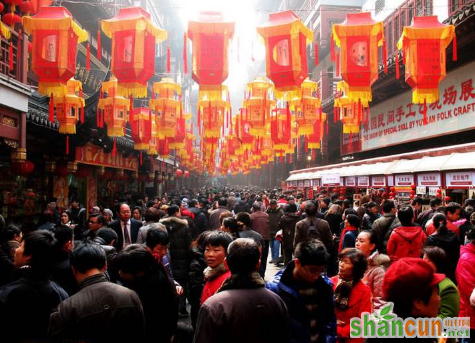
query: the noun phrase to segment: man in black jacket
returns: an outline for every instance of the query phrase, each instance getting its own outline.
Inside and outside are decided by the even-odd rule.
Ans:
[[[377,250],[381,253],[386,253],[386,248],[387,242],[389,239],[390,231],[397,226],[401,226],[399,220],[396,216],[397,210],[394,201],[388,199],[383,202],[382,205],[383,216],[375,220],[371,226],[371,230],[376,232],[378,239],[377,246]]]
[[[137,242],[137,238],[139,230],[143,223],[131,218],[131,212],[130,207],[124,203],[120,205],[118,215],[119,219],[111,223],[109,226],[111,228],[118,234],[118,238],[114,246],[119,253],[123,248],[129,245]]]
[[[197,199],[192,199],[189,203],[189,211],[193,213],[194,215],[194,221],[195,231],[193,235],[194,239],[198,237],[199,235],[200,234],[208,229],[208,221],[206,216],[201,209],[198,201]]]
[[[107,342],[142,342],[144,337],[144,317],[141,302],[137,294],[133,291],[108,281],[104,273],[106,266],[106,256],[104,251],[98,244],[90,243],[81,243],[71,254],[71,264],[75,278],[79,285],[80,290],[74,295],[61,303],[50,318],[49,335],[53,342],[64,342],[71,339],[75,340],[80,339],[92,343]]]

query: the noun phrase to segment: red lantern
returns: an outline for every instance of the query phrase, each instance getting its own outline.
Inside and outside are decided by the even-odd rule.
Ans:
[[[185,180],[187,177],[188,179],[190,175],[189,171],[185,171],[184,174]]]
[[[181,86],[169,78],[165,78],[158,82],[154,83],[152,98],[149,102],[149,106],[155,110],[156,119],[155,120],[158,138],[163,139],[166,137],[171,138],[175,136],[177,124],[177,118],[180,113],[181,105],[179,98],[181,97]],[[154,98],[156,93],[159,98]]]
[[[59,128],[59,132],[63,134],[76,134],[76,124],[79,119],[79,110],[84,111],[85,102],[83,98],[75,94],[77,93],[81,94],[82,88],[82,82],[72,79],[67,82],[67,89],[66,94],[62,97],[58,97],[54,98],[54,101],[56,109],[56,117],[60,124]]]
[[[26,176],[32,173],[34,169],[34,163],[28,160],[23,160],[25,161],[13,161],[11,164],[11,170],[16,174],[22,176]]]
[[[266,126],[272,110],[275,106],[275,100],[270,99],[268,95],[268,91],[273,88],[273,84],[266,78],[262,78],[258,77],[253,81],[248,83],[246,87],[246,92],[247,96],[243,102],[243,106],[246,110],[246,114],[250,127],[250,134],[254,136],[264,136],[266,133]]]
[[[447,196],[444,198],[445,202],[449,202],[451,199],[451,197],[449,196]]]
[[[15,24],[23,22],[22,21],[22,17],[17,14],[13,12],[9,12],[2,16],[2,21],[7,25],[11,27],[14,27]]]
[[[290,111],[283,109],[277,109],[273,115],[271,119],[271,136],[274,143],[274,148],[277,154],[281,156],[285,155],[285,152],[291,144],[292,137],[291,132],[291,128]]]
[[[101,92],[108,95],[104,98],[99,99],[98,108],[99,109],[97,121],[97,127],[103,127],[104,121],[107,125],[107,135],[110,137],[123,137],[125,134],[125,128],[127,120],[127,112],[130,108],[130,100],[116,94],[117,88],[117,79],[112,77],[110,81],[104,82],[102,84]]]
[[[412,190],[415,190],[416,189],[416,185],[414,184],[412,184],[411,187]]]
[[[360,102],[366,104],[372,100],[371,89],[371,85],[377,80],[379,71],[378,46],[383,45],[384,39],[384,30],[383,23],[374,21],[371,17],[371,13],[367,12],[360,13],[348,13],[346,20],[342,23],[333,25],[333,37],[337,46],[341,49],[340,61],[337,57],[337,70],[339,61],[343,80],[347,82],[349,86],[348,96],[350,101],[356,103]]]
[[[183,171],[180,169],[176,169],[175,175],[177,178],[183,176]]]
[[[398,49],[403,49],[403,61],[405,65],[405,75],[406,81],[413,89],[412,102],[416,104],[433,103],[439,99],[439,83],[446,77],[446,55],[445,50],[454,38],[454,53],[453,57],[456,61],[455,29],[454,25],[445,25],[438,22],[437,16],[426,16],[424,17],[414,17],[411,26],[404,27],[402,35],[397,44]]]
[[[390,191],[393,192],[395,192],[395,187],[390,187]]]
[[[61,164],[57,166],[56,170],[56,174],[61,177],[65,177],[69,175],[69,171],[67,167],[67,164]]]
[[[415,195],[414,194],[410,194],[409,198],[412,199],[414,199]]]
[[[74,21],[69,11],[63,7],[41,7],[40,11],[36,16],[23,18],[23,26],[26,33],[33,36],[33,48],[31,64],[31,69],[38,77],[39,81],[38,92],[43,95],[48,96],[52,94],[55,96],[64,96],[66,89],[66,83],[75,75],[76,69],[76,63],[77,47],[78,43],[86,41],[88,37],[87,32],[81,29]]]
[[[228,51],[229,41],[233,38],[235,23],[223,21],[222,13],[218,12],[201,12],[199,16],[199,21],[190,21],[188,25],[188,36],[192,42],[192,77],[194,81],[200,85],[220,85],[228,78]]]
[[[120,8],[117,17],[101,21],[101,27],[105,35],[112,39],[112,55],[111,70],[119,82],[119,86],[117,94],[127,97],[131,95],[135,97],[147,97],[147,90],[146,83],[155,74],[155,48],[156,40],[162,41],[167,39],[167,32],[156,26],[151,21],[151,17],[149,13],[139,7]]]
[[[264,38],[266,47],[266,74],[274,82],[276,90],[283,91],[298,90],[303,81],[305,80],[308,74],[307,57],[307,50],[306,46],[313,41],[313,32],[307,28],[293,11],[285,11],[270,14],[269,19],[263,26],[257,28],[258,33]]]
[[[34,7],[33,4],[31,1],[27,0],[27,1],[22,2],[19,4],[20,12],[24,14],[28,14],[36,12],[34,11]]]
[[[130,122],[132,133],[132,139],[134,142],[134,149],[139,150],[147,150],[149,147],[150,141],[152,137],[152,132],[151,113],[150,109],[146,108],[133,108],[133,118]]]

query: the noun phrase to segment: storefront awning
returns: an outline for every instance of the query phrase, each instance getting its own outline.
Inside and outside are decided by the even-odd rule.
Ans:
[[[398,160],[396,164],[386,171],[386,174],[397,174],[412,173],[415,167],[420,164],[420,163],[422,159],[414,159],[412,160]]]
[[[356,169],[354,173],[354,176],[368,176],[371,170],[374,166],[373,164],[363,164]]]
[[[369,175],[384,175],[388,173],[391,169],[397,162],[398,161],[394,161],[392,162],[385,162],[377,163],[373,165],[371,165],[372,167],[369,172]]]
[[[440,170],[454,170],[471,169],[475,169],[475,152],[470,152],[466,153],[455,153],[451,154],[447,160],[441,165]]]
[[[429,156],[423,157],[418,165],[414,167],[413,172],[423,172],[440,171],[441,166],[449,159],[451,155],[445,155],[443,156],[435,156],[433,157]]]

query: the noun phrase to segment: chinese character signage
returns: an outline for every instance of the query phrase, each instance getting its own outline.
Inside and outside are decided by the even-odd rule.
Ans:
[[[358,187],[369,187],[369,176],[358,176]]]
[[[320,187],[321,185],[320,179],[314,179],[313,182],[313,186],[316,187]]]
[[[298,188],[303,188],[304,186],[304,181],[302,180],[303,181],[298,181]]]
[[[345,186],[350,187],[355,187],[356,185],[356,177],[354,176],[347,176],[349,177],[345,177]]]
[[[414,184],[414,176],[411,174],[404,174],[400,175],[395,175],[395,186],[398,187],[410,186]]]
[[[449,172],[445,174],[446,176],[446,186],[449,187],[473,187],[475,178],[475,172],[468,171],[466,172]]]
[[[325,175],[322,175],[322,186],[325,187],[339,186],[340,184],[340,178],[339,174],[329,174]]]
[[[475,63],[471,63],[452,72],[439,85],[440,99],[433,103],[427,105],[427,115],[428,125],[423,124],[423,105],[412,104],[412,91],[410,91],[389,99],[375,106],[370,108],[370,117],[366,124],[362,125],[360,133],[351,135],[344,133],[342,141],[342,154],[349,154],[360,151],[365,151],[433,137],[440,136],[473,129],[475,120]]]
[[[304,183],[304,187],[310,187],[310,180],[305,180]]]
[[[372,182],[372,187],[385,187],[386,185],[386,181],[385,176],[374,176],[371,178]]]
[[[434,186],[440,187],[441,185],[441,177],[440,173],[427,173],[425,174],[419,174],[417,177],[419,186],[427,186],[436,187]]]
[[[123,157],[122,153],[117,152],[115,156],[112,156],[112,153],[105,153],[104,150],[99,147],[88,144],[82,147],[77,147],[75,156],[76,162],[92,165],[102,166],[106,167],[115,168],[120,168],[134,171],[138,171],[138,161],[137,157],[131,156],[126,157],[128,158]]]

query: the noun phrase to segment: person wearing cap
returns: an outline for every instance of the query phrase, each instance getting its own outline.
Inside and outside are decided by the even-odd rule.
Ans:
[[[401,226],[394,229],[389,238],[387,246],[387,254],[391,259],[393,261],[405,257],[411,257],[420,258],[422,255],[422,249],[426,240],[426,233],[418,226],[413,223],[414,219],[413,210],[411,206],[404,206],[399,210],[397,215],[400,222],[401,222]]]
[[[460,310],[459,317],[470,317],[470,328],[471,342],[473,342],[475,337],[475,307],[470,305],[470,297],[472,292],[475,287],[475,228],[473,228],[467,235],[468,243],[460,248],[460,256],[456,270],[456,275],[457,285],[460,295]]]
[[[354,343],[363,342],[363,338],[350,338],[350,322],[352,317],[360,317],[363,312],[372,312],[371,291],[367,285],[363,283],[362,279],[365,273],[367,266],[366,258],[362,252],[354,248],[347,248],[339,253],[339,274],[331,278],[333,284],[335,304],[335,312],[337,320],[337,337],[339,342]]]
[[[403,319],[410,317],[416,318],[423,317],[434,318],[438,316],[440,301],[438,284],[445,279],[445,275],[436,273],[429,263],[420,258],[407,257],[397,260],[390,266],[386,272],[383,283],[383,296],[384,300],[394,303],[393,312],[399,317]]]

